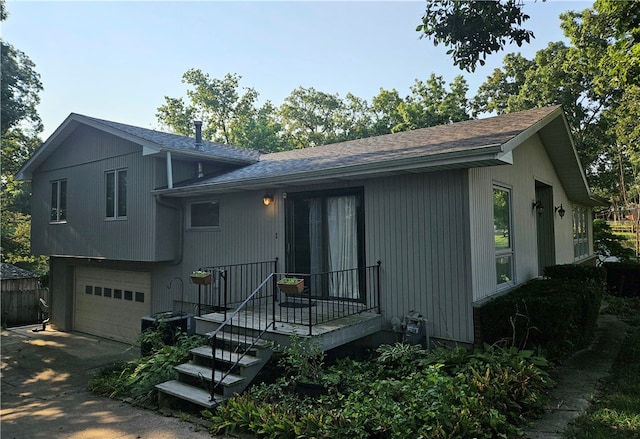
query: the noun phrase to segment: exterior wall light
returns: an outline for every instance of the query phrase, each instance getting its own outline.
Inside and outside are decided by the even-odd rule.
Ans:
[[[555,206],[555,211],[557,212],[561,219],[563,218],[566,212],[566,211],[563,207],[562,202],[561,205],[556,207]]]
[[[273,204],[274,199],[273,195],[269,194],[265,194],[263,197],[263,202],[265,206],[269,206],[272,202]]]
[[[532,210],[534,210],[535,209],[538,214],[541,216],[544,210],[544,207],[541,202],[542,201],[534,201],[532,204]]]

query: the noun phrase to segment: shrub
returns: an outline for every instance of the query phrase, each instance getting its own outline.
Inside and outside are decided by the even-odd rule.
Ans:
[[[532,281],[505,295],[494,299],[479,309],[483,338],[486,343],[513,346],[522,349],[531,349],[542,348],[551,359],[562,359],[572,352],[588,345],[595,334],[603,290],[602,285],[593,281],[581,281],[561,279],[546,279]]]

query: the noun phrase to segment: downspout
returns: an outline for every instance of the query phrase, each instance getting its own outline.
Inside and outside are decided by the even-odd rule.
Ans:
[[[173,179],[172,164],[172,160],[171,151],[167,150],[166,153],[166,163],[167,181],[168,189],[173,189]]]
[[[177,265],[181,263],[183,258],[184,248],[184,219],[183,210],[179,207],[165,201],[160,194],[155,195],[156,201],[159,205],[177,211],[179,219],[179,231],[178,256],[168,263],[172,265]]]

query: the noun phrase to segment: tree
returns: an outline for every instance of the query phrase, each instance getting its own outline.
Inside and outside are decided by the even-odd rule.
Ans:
[[[182,98],[172,98],[165,96],[165,104],[158,108],[156,115],[161,124],[170,129],[177,134],[186,135],[191,135],[193,131],[193,120],[198,119],[203,121],[202,138],[231,145],[237,145],[245,136],[244,131],[246,124],[259,114],[255,107],[259,95],[252,87],[241,90],[239,84],[241,77],[235,74],[226,74],[223,79],[212,78],[207,74],[198,69],[192,69],[184,73],[182,81],[191,87],[186,92],[190,102],[186,104]]]
[[[468,1],[450,0],[428,0],[425,14],[422,18],[422,23],[415,29],[421,33],[421,38],[426,37],[432,38],[435,46],[442,43],[451,48],[446,52],[452,55],[454,65],[470,72],[475,70],[477,64],[484,65],[487,54],[493,53],[502,49],[508,41],[521,46],[524,41],[528,43],[534,34],[520,26],[530,17],[522,12],[523,0],[472,0]]]
[[[31,256],[29,243],[30,233],[30,186],[28,182],[18,181],[14,178],[15,174],[38,147],[41,142],[37,135],[42,131],[42,123],[36,108],[39,102],[39,94],[43,88],[39,75],[35,70],[35,65],[26,55],[1,39],[1,122],[0,135],[2,136],[0,184],[1,193],[0,206],[2,213],[0,220],[2,260],[39,272],[46,272],[46,258]],[[0,21],[4,21],[8,15],[3,0],[0,3]]]

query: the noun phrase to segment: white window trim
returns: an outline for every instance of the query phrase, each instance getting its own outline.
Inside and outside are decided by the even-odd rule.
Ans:
[[[494,248],[494,271],[496,268],[496,264],[499,257],[509,256],[511,261],[511,277],[509,281],[498,284],[496,282],[496,291],[502,291],[506,289],[511,288],[516,284],[516,274],[515,249],[513,213],[513,188],[507,185],[495,182],[494,181],[491,192],[493,200],[493,190],[502,190],[508,192],[509,198],[509,248],[499,250]],[[492,205],[492,215],[495,215],[493,207],[493,202]],[[494,277],[497,278],[497,270]]]
[[[51,211],[54,207],[50,204],[49,215],[49,224],[63,224],[67,223],[66,214],[66,207],[68,199],[68,184],[67,187],[67,192],[65,198],[65,219],[60,219],[61,190],[61,183],[63,182],[67,183],[67,179],[59,179],[55,180],[50,180],[50,194],[54,184],[56,184],[56,192],[57,190],[56,199],[56,219],[54,220],[51,219]],[[51,199],[49,202],[51,203]]]
[[[207,199],[203,200],[190,201],[187,203],[186,214],[186,229],[189,230],[199,231],[214,230],[219,230],[221,227],[220,208],[220,204],[219,200],[215,199]],[[191,209],[193,205],[198,204],[203,204],[206,203],[218,204],[218,224],[211,226],[191,226]]]
[[[580,261],[590,257],[589,240],[589,236],[591,228],[588,219],[588,208],[578,205],[572,205],[572,224],[574,256],[574,261]],[[580,223],[580,234],[576,238],[576,218]],[[581,248],[584,247],[584,252],[578,254],[577,249]]]
[[[107,183],[107,179],[109,174],[114,174],[114,198],[113,202],[114,216],[107,216],[107,212],[105,211],[105,221],[119,221],[128,219],[128,206],[126,206],[127,214],[122,216],[118,214],[119,180],[118,176],[120,172],[127,172],[127,168],[121,168],[105,171],[104,175],[105,187],[105,208],[106,210],[106,200],[108,196],[107,191],[108,190]],[[126,190],[128,190],[127,186]],[[128,198],[127,201],[128,204]]]

